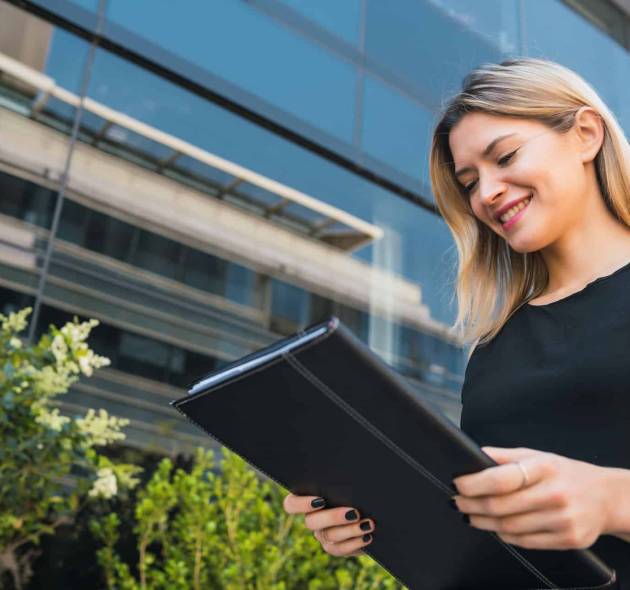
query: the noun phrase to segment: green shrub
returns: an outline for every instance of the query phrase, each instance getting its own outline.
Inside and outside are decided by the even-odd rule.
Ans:
[[[96,320],[80,323],[75,319],[60,329],[51,326],[35,345],[26,346],[18,335],[26,328],[30,307],[8,316],[0,314],[0,584],[22,590],[32,574],[32,564],[38,553],[38,546],[43,535],[53,534],[60,525],[70,523],[81,506],[89,499],[112,496],[122,487],[135,485],[138,468],[125,464],[114,464],[96,450],[125,438],[120,429],[127,421],[109,416],[104,410],[89,410],[85,416],[68,417],[60,414],[55,402],[81,375],[90,376],[95,369],[109,364],[108,359],[96,355],[85,342],[92,328],[98,324]]]
[[[170,459],[164,459],[146,485],[136,493],[134,530],[137,550],[137,563],[128,563],[117,551],[121,521],[113,511],[91,521],[91,529],[103,545],[97,556],[108,589],[135,590],[275,590],[400,589],[400,585],[368,556],[337,558],[325,553],[310,532],[303,526],[303,516],[287,515],[282,508],[282,501],[287,492],[272,482],[260,479],[242,459],[225,449],[218,473],[215,469],[213,452],[198,449],[192,470],[175,469]]]

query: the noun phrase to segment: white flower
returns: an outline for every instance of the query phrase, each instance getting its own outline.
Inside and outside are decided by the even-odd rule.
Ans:
[[[41,424],[55,431],[61,431],[63,425],[71,421],[68,417],[60,415],[58,408],[54,408],[51,412],[45,409],[39,409],[39,413],[36,417],[36,421]]]
[[[117,481],[116,476],[111,468],[106,467],[98,470],[97,474],[97,478],[94,482],[92,487],[89,492],[88,495],[92,497],[101,497],[107,499],[111,498],[117,494]]]
[[[64,362],[68,352],[68,348],[65,339],[62,334],[58,334],[53,338],[50,349],[59,365]]]
[[[93,374],[93,369],[109,365],[110,361],[108,358],[96,355],[90,348],[82,352],[78,355],[79,369],[88,377]]]
[[[10,346],[14,348],[15,349],[20,349],[22,346],[22,342],[19,338],[15,337],[12,337],[9,342]]]
[[[84,343],[92,328],[100,324],[97,319],[91,319],[83,323],[69,322],[59,331],[71,342],[72,349],[79,346],[72,346]]]
[[[117,440],[124,440],[125,436],[124,433],[120,432],[120,428],[127,425],[129,421],[126,419],[109,416],[106,410],[100,408],[98,416],[93,409],[89,409],[85,417],[76,419],[76,423],[82,433],[86,435],[89,439],[91,444],[96,445],[106,445]]]
[[[93,368],[91,362],[94,355],[93,351],[89,350],[87,354],[84,354],[78,357],[79,363],[79,367],[82,373],[89,377],[93,374]]]
[[[32,312],[32,308],[28,307],[16,312],[10,313],[9,316],[0,315],[1,330],[5,332],[13,332],[18,333],[25,329],[27,325],[27,316]]]

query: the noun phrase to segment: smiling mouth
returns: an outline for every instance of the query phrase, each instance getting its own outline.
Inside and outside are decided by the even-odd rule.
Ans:
[[[528,206],[532,198],[532,194],[521,201],[501,216],[500,216],[499,220],[502,225],[504,225],[517,215],[525,208]]]

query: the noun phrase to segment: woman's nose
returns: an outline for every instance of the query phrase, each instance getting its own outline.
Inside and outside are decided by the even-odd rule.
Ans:
[[[505,184],[493,178],[487,178],[483,181],[480,177],[479,182],[479,195],[481,203],[486,206],[490,206],[497,201],[506,189]]]

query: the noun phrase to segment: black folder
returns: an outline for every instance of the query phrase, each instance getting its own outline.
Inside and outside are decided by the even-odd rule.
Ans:
[[[476,443],[439,412],[423,401],[409,384],[333,317],[197,380],[186,395],[171,404],[216,441],[244,458],[250,465],[295,494],[324,496],[328,507],[347,506],[358,508],[362,518],[373,518],[376,524],[372,542],[363,550],[411,590],[507,590],[617,588],[616,574],[589,550],[547,551],[525,549],[504,543],[496,534],[471,527],[448,504],[453,494],[452,478],[497,465]]]

